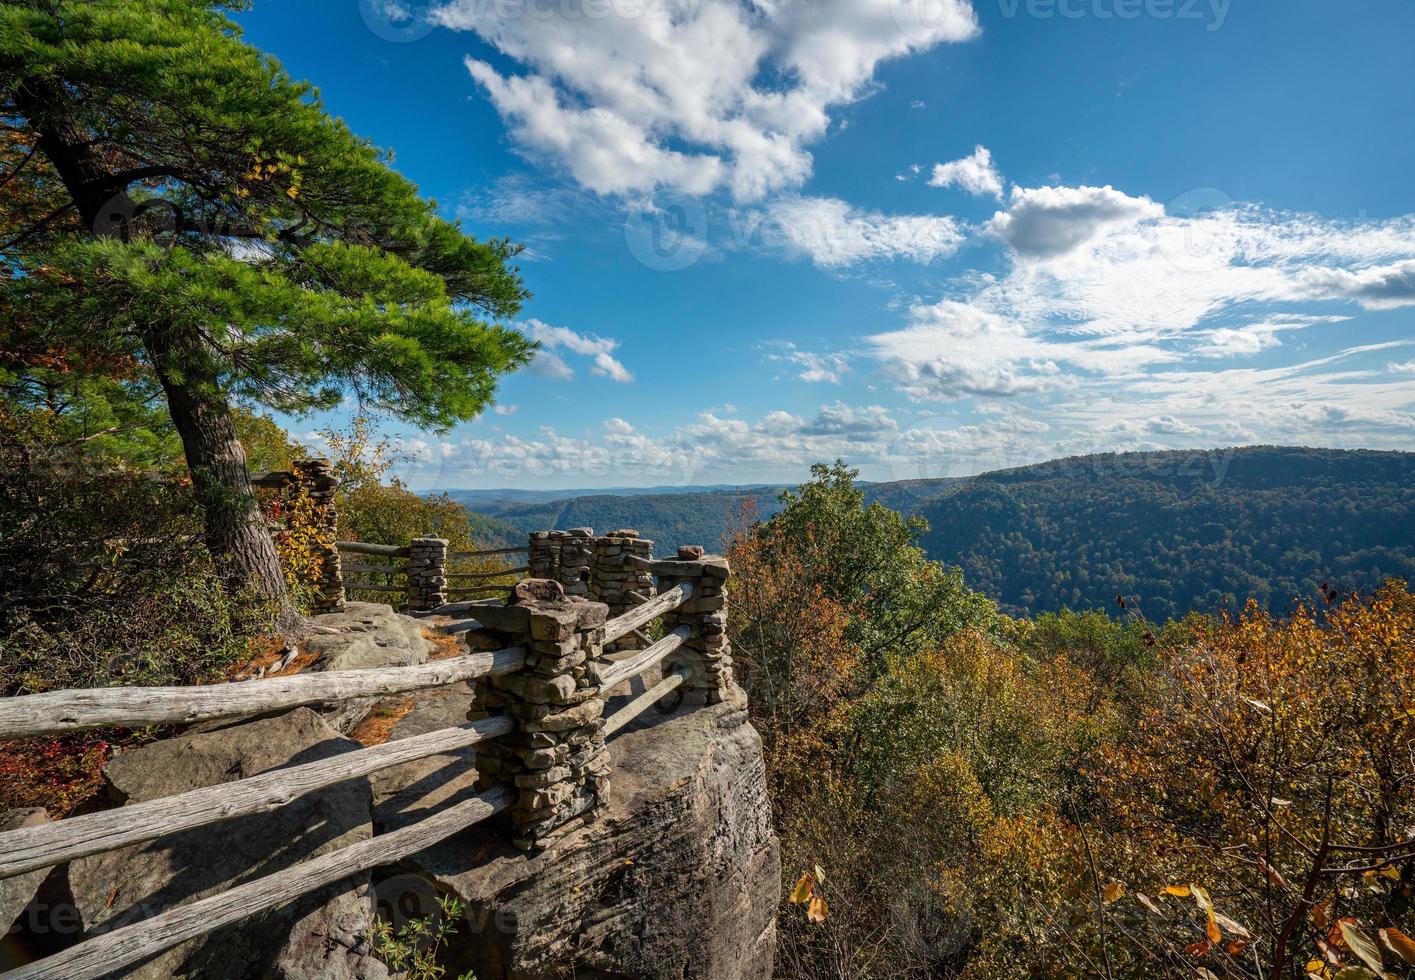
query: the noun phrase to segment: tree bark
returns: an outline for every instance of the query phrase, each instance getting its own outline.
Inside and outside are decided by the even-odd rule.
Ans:
[[[144,344],[166,395],[170,415],[182,443],[195,495],[203,514],[206,543],[229,593],[249,590],[262,599],[277,604],[281,631],[288,634],[298,630],[301,620],[290,601],[277,554],[251,482],[244,449],[238,438],[230,406],[215,374],[212,357],[201,338],[186,329],[157,328],[145,331]]]
[[[249,590],[278,606],[280,629],[288,635],[298,632],[303,621],[291,604],[272,540],[258,506],[228,401],[220,386],[213,353],[194,329],[151,323],[143,328],[143,344],[166,394],[170,415],[180,438],[204,521],[207,545],[229,591]],[[79,124],[60,83],[30,79],[15,88],[15,103],[36,134],[38,149],[50,160],[90,233],[97,235],[136,231],[109,219],[113,214],[133,215],[132,201],[110,171]]]

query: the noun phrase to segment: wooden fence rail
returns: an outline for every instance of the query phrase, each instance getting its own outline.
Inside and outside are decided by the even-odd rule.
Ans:
[[[153,800],[0,834],[0,880],[178,833],[284,807],[300,797],[348,780],[513,733],[519,724],[514,714],[498,714],[481,720]],[[268,678],[195,687],[112,688],[60,691],[0,699],[0,740],[45,735],[97,727],[137,727],[259,715],[271,711],[402,693],[522,671],[528,656],[522,645],[417,665]],[[299,863],[289,868],[89,938],[68,949],[4,975],[3,980],[86,980],[105,976],[185,942],[377,866],[390,865],[516,804],[519,789],[504,785],[396,830]],[[657,596],[632,595],[638,606],[607,621],[593,644],[608,644],[633,633],[648,642],[640,627],[670,612],[678,624],[665,636],[616,661],[597,660],[598,690],[602,694],[658,665],[689,643],[688,662],[675,665],[656,683],[605,718],[604,736],[612,736],[680,686],[703,684],[704,628],[699,620],[678,610],[700,593],[705,610],[721,609],[720,590],[705,579],[687,580],[684,562],[644,562],[677,583]],[[341,541],[339,548],[352,554],[407,558],[409,548]],[[351,570],[394,573],[403,570],[375,564],[350,566]],[[526,550],[510,549],[457,553],[455,557],[475,557]],[[488,591],[500,588],[489,583],[446,592]],[[470,578],[517,574],[526,568],[464,576]],[[501,633],[501,642],[521,643],[514,633]],[[461,612],[475,616],[478,605],[465,603]],[[720,626],[705,642],[721,644]]]
[[[99,727],[140,727],[244,716],[314,704],[325,704],[431,688],[489,675],[511,673],[525,666],[525,650],[517,647],[491,652],[480,652],[419,665],[267,678],[194,687],[137,687],[58,691],[0,699],[0,740],[60,733]]]
[[[99,935],[69,949],[3,975],[5,980],[95,980],[174,946],[372,868],[396,862],[496,814],[512,804],[513,790],[497,787],[411,825],[302,862],[278,872]]]
[[[654,704],[686,682],[691,675],[686,667],[677,667],[660,681],[606,718],[603,731],[607,740]]]
[[[510,732],[516,726],[508,716],[498,715],[483,720],[346,753],[327,759],[274,770],[236,781],[199,788],[176,795],[69,818],[62,821],[0,833],[0,879],[102,853],[167,835],[250,815],[274,811],[309,793],[390,767],[461,748]]]
[[[605,644],[610,643],[636,630],[662,615],[675,609],[690,598],[693,593],[693,586],[687,582],[683,582],[673,588],[643,603],[606,624]]]

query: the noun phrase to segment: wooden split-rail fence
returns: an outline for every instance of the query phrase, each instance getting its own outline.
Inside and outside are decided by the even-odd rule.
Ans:
[[[730,652],[725,629],[727,561],[683,548],[676,559],[654,560],[614,543],[597,547],[600,571],[642,585],[625,596],[627,609],[609,618],[610,606],[581,596],[507,603],[456,603],[440,611],[467,621],[463,632],[492,648],[413,666],[308,674],[189,687],[140,687],[58,691],[0,699],[0,741],[98,728],[183,724],[412,692],[473,680],[485,716],[457,726],[162,798],[0,833],[0,880],[190,830],[278,809],[307,794],[397,765],[475,745],[480,793],[414,823],[88,938],[60,952],[4,974],[4,980],[85,980],[110,974],[188,941],[376,867],[387,866],[501,813],[516,846],[539,851],[607,806],[611,768],[606,742],[656,702],[681,688],[684,705],[717,703],[731,687]],[[615,689],[656,668],[659,676],[608,714],[603,712]],[[663,636],[635,650],[623,645],[656,620],[663,620]],[[556,783],[544,785],[544,758],[528,769],[527,754],[554,757]],[[531,539],[543,562],[549,536]]]

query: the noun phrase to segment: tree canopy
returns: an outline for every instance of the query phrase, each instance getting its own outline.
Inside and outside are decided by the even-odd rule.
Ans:
[[[57,390],[79,391],[82,377],[106,377],[105,399],[149,404],[159,383],[207,518],[207,541],[238,583],[273,577],[273,552],[255,527],[257,512],[231,418],[231,404],[260,404],[291,413],[333,407],[345,398],[424,427],[445,428],[488,407],[500,376],[527,363],[535,345],[502,321],[514,315],[527,295],[513,261],[520,248],[503,239],[478,240],[438,215],[436,206],[391,167],[392,159],[328,114],[311,84],[293,79],[275,60],[245,43],[229,13],[243,4],[169,0],[34,0],[0,4],[0,122],[5,128],[0,196],[0,305],[8,353],[0,382],[23,397],[54,402]]]

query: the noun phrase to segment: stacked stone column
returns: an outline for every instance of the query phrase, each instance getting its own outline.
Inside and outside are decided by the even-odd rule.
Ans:
[[[447,570],[449,541],[441,538],[415,538],[410,544],[407,562],[406,609],[410,611],[430,611],[446,604]]]
[[[537,599],[478,610],[478,621],[505,646],[523,646],[528,652],[524,671],[490,677],[477,685],[477,703],[488,712],[509,714],[518,725],[514,731],[478,746],[478,768],[485,782],[513,787],[517,799],[509,812],[515,846],[524,850],[538,850],[596,816],[608,800],[611,763],[603,735],[603,699],[593,661],[601,654],[607,606],[577,597]],[[554,586],[553,581],[520,583],[518,594],[527,586]]]
[[[335,498],[340,481],[333,475],[331,463],[325,459],[297,460],[293,465],[293,475],[296,485],[313,503],[313,521],[317,534],[315,546],[317,552],[318,570],[316,574],[314,604],[315,612],[322,613],[342,611],[345,605],[345,593],[340,556],[335,543],[337,538],[337,514]]]
[[[628,567],[624,560],[625,556],[634,556],[647,560],[652,558],[653,541],[639,538],[636,530],[626,529],[611,532],[607,535],[594,539],[594,552],[590,575],[590,598],[606,604],[611,618],[618,616],[641,603],[629,594],[635,593],[646,598],[654,596],[653,577],[647,569]],[[606,652],[638,648],[643,644],[631,634],[606,647]]]
[[[593,551],[593,530],[589,528],[536,532],[547,536],[542,540],[532,535],[530,545],[533,552],[530,564],[530,576],[549,578],[559,582],[568,596],[588,597]],[[550,573],[543,575],[537,569],[544,569]]]
[[[661,594],[686,581],[693,585],[693,595],[689,600],[664,616],[665,631],[670,632],[684,624],[692,629],[690,638],[670,656],[664,667],[665,674],[677,665],[685,665],[691,673],[683,687],[686,702],[715,704],[723,702],[732,684],[731,651],[727,636],[727,582],[731,573],[726,558],[705,555],[702,546],[679,547],[676,558],[658,561],[658,586]],[[672,565],[672,571],[663,571],[664,567]]]
[[[537,531],[530,533],[528,541],[528,578],[545,580],[558,579],[560,552],[560,539],[552,536],[564,532]]]

